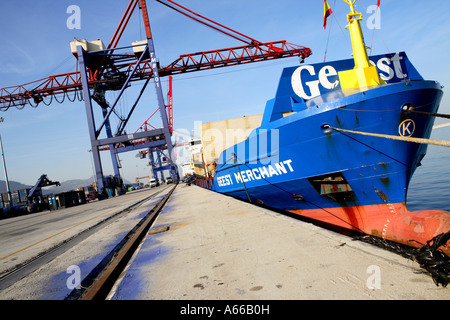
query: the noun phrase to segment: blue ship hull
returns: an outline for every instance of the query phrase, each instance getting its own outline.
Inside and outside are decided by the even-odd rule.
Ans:
[[[326,102],[322,105],[296,113],[272,122],[270,126],[258,128],[243,142],[225,151],[222,155],[222,164],[216,168],[214,190],[247,200],[247,192],[253,201],[262,202],[267,205],[285,210],[308,209],[336,207],[336,201],[330,197],[322,197],[314,181],[336,180],[339,176],[350,185],[353,195],[344,201],[347,206],[358,206],[385,203],[379,196],[381,190],[392,202],[405,202],[408,184],[413,173],[421,159],[425,156],[427,145],[340,132],[326,126],[398,136],[401,125],[406,119],[414,121],[414,133],[416,137],[429,137],[435,119],[418,115],[402,115],[402,106],[408,103],[421,107],[420,111],[436,113],[442,96],[441,87],[433,81],[410,82],[407,86],[403,83],[389,85],[334,100],[332,104]],[[265,145],[264,150],[254,153],[250,149]],[[293,194],[303,197],[304,201],[299,201]],[[412,124],[404,130],[412,130]],[[234,153],[237,157],[234,162]]]
[[[241,199],[294,213],[342,227],[412,245],[411,240],[424,243],[437,234],[448,231],[449,213],[442,211],[422,211],[411,218],[405,203],[409,183],[415,170],[426,153],[427,145],[340,131],[339,129],[401,137],[430,138],[434,117],[405,112],[404,106],[431,113],[437,112],[443,93],[440,85],[433,81],[425,81],[411,64],[404,53],[371,57],[386,84],[364,89],[341,90],[337,71],[351,69],[352,60],[348,60],[284,69],[276,97],[267,103],[261,126],[253,131],[246,140],[222,152],[214,176],[213,190]],[[429,225],[431,220],[440,222],[430,230],[418,230],[417,225]]]

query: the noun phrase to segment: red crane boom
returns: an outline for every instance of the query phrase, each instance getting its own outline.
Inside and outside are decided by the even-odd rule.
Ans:
[[[222,49],[180,55],[178,59],[166,66],[158,69],[160,76],[167,76],[191,72],[250,63],[297,56],[303,60],[311,54],[311,49],[289,43],[286,40],[262,43],[200,15],[170,0],[156,0],[159,2],[199,22],[245,43],[245,45]],[[51,76],[21,85],[7,87],[0,89],[0,110],[5,111],[12,107],[23,108],[27,103],[34,107],[41,102],[49,105],[54,97],[57,102],[62,102],[66,97],[71,101],[81,98],[82,87],[80,73],[76,71]],[[124,79],[130,74],[138,62],[136,56],[132,53],[116,58],[112,63],[114,67],[114,72],[121,72]],[[131,0],[108,46],[110,53],[114,50],[131,15],[139,0]],[[89,84],[108,84],[114,81],[107,77],[104,68],[104,58],[97,68],[91,68],[88,75]],[[133,76],[131,81],[147,79],[153,77],[150,59],[141,61]]]
[[[216,50],[180,55],[180,57],[167,66],[159,69],[160,76],[165,76],[237,65],[283,58],[299,56],[303,60],[311,54],[311,49],[292,44],[285,41],[271,42]],[[79,71],[55,75],[21,85],[7,87],[0,89],[0,110],[5,111],[11,107],[16,107],[20,108],[29,103],[32,107],[39,103],[49,97],[57,95],[71,93],[75,91],[81,90],[81,81]],[[133,77],[132,81],[145,79],[153,77],[150,60],[144,60],[140,64]],[[119,70],[124,68],[125,76],[134,68],[136,61],[116,66]],[[90,74],[89,84],[100,83],[104,80],[94,78],[94,73]]]

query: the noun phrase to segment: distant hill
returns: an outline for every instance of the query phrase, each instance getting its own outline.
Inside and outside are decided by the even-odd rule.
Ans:
[[[69,180],[61,182],[61,186],[52,186],[41,188],[43,189],[43,193],[44,195],[69,191],[78,189],[79,188],[88,186],[93,184],[93,179],[91,178],[89,179],[79,179]]]
[[[89,179],[79,179],[69,180],[62,182],[60,182],[62,186],[56,186],[44,187],[43,190],[43,195],[54,194],[78,189],[79,188],[88,186],[92,186],[94,182],[92,178],[87,178]],[[123,182],[126,184],[131,184],[126,180]]]
[[[45,195],[47,194],[56,193],[74,190],[83,187],[94,184],[92,178],[90,179],[78,179],[61,182],[61,186],[51,186],[42,188]],[[9,181],[10,189],[12,192],[17,190],[29,188],[34,187],[31,185],[26,185],[19,182],[13,181]],[[6,183],[4,180],[0,180],[0,193],[6,193]]]
[[[23,184],[19,182],[13,181],[9,181],[10,189],[10,191],[14,191],[22,189],[30,188],[33,186]],[[0,180],[0,193],[3,193],[7,192],[5,180]]]
[[[74,190],[79,188],[88,186],[93,184],[93,178],[89,178],[87,179],[79,179],[69,180],[61,182],[61,186],[51,186],[42,188],[44,195],[53,194]],[[29,188],[34,187],[31,185],[26,185],[19,182],[13,181],[9,181],[10,189],[12,192],[17,190]],[[6,183],[4,180],[0,180],[0,193],[6,193]],[[124,183],[131,184],[125,180]]]

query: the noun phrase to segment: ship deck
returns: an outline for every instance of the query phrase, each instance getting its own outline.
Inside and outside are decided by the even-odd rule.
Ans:
[[[383,299],[448,299],[448,289],[436,286],[430,276],[421,269],[418,264],[399,255],[301,220],[259,207],[195,186],[179,184],[155,222],[145,240],[127,267],[127,271],[109,298],[114,300],[169,299],[197,300],[201,299],[218,300],[258,300],[353,299],[376,300]]]

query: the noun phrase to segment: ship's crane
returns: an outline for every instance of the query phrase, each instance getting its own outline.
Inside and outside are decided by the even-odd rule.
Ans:
[[[170,76],[185,73],[290,57],[300,57],[301,61],[311,55],[311,49],[284,41],[262,42],[256,40],[205,17],[170,0],[155,0],[160,3],[194,20],[244,43],[244,45],[228,48],[180,55],[178,59],[162,68],[157,60],[145,0],[130,0],[128,5],[107,47],[100,41],[87,42],[82,40],[72,42],[73,47],[72,51],[78,60],[77,71],[54,75],[21,85],[7,87],[0,89],[0,110],[5,111],[12,107],[22,109],[28,104],[36,108],[40,103],[49,104],[54,101],[61,102],[66,98],[71,101],[84,100],[88,122],[96,175],[100,192],[104,190],[103,173],[99,151],[103,149],[110,150],[115,176],[120,177],[117,158],[117,153],[147,148],[150,155],[155,150],[166,150],[168,154],[169,164],[159,170],[171,170],[171,174],[175,173],[176,165],[171,161],[173,122],[171,96],[172,88],[167,97],[168,103],[164,103],[164,97],[161,86],[161,77]],[[163,124],[162,128],[142,131],[136,130],[135,134],[124,134],[125,127],[148,84],[150,79],[154,80],[158,101],[159,111]],[[114,135],[111,129],[109,119],[124,91],[136,81],[145,81],[138,98],[126,117],[119,117],[120,123]],[[133,44],[133,46],[118,48],[117,45],[138,3],[141,10],[147,39]],[[99,124],[95,123],[92,100],[102,108],[103,117]],[[112,104],[107,101],[104,93],[108,91],[119,91],[118,96]],[[98,138],[104,128],[108,138]],[[150,118],[142,125],[147,125]]]

